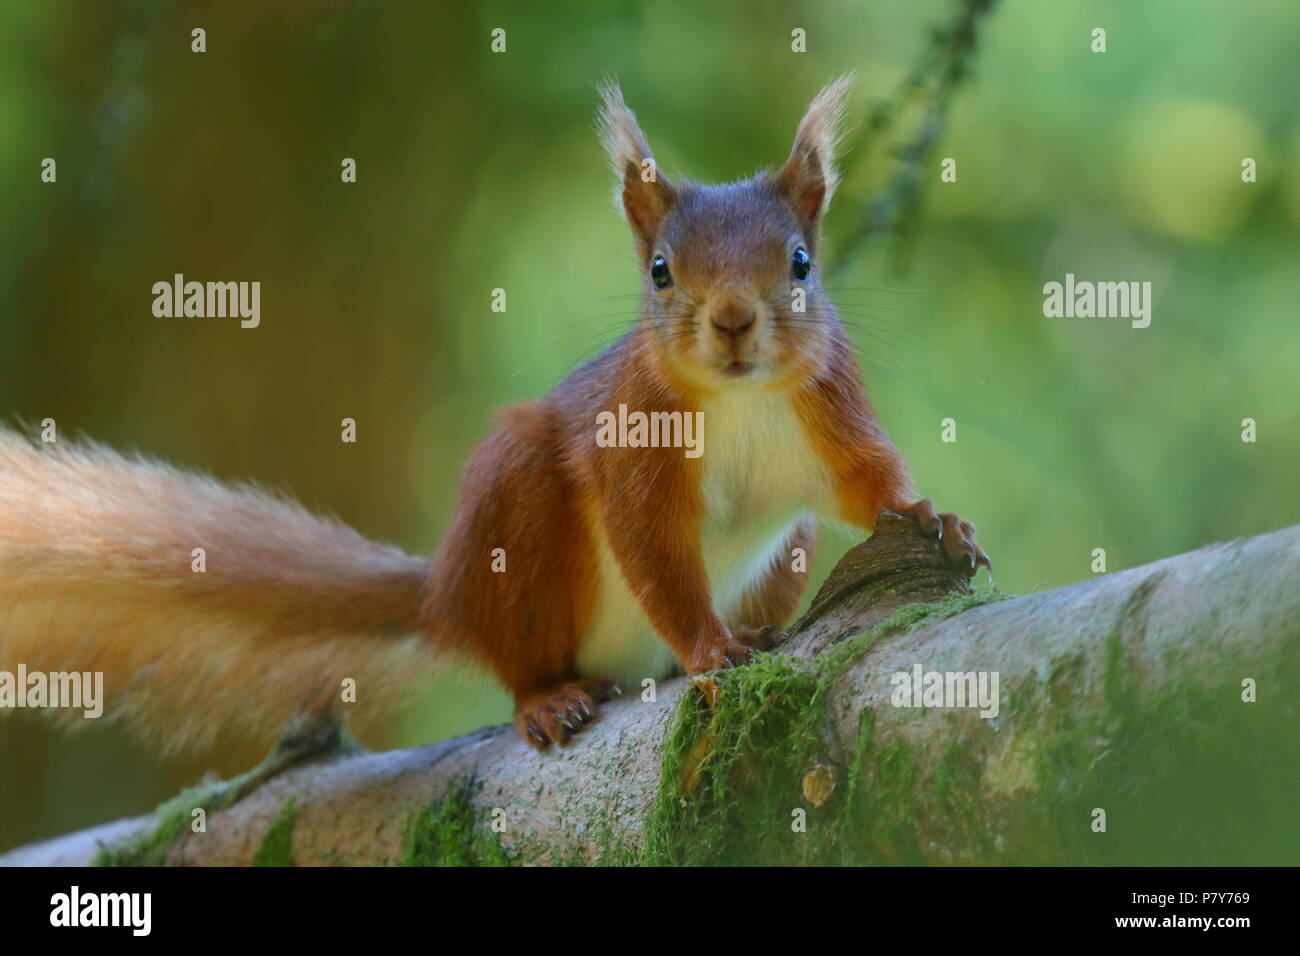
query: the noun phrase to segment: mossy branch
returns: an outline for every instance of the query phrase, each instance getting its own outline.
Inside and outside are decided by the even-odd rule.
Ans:
[[[1300,526],[1224,544],[1059,589],[1012,598],[988,590],[972,594],[910,521],[882,514],[874,537],[847,553],[777,653],[741,670],[661,683],[652,702],[635,693],[605,707],[598,721],[566,749],[535,753],[503,726],[422,748],[384,753],[344,752],[209,799],[191,790],[150,816],[113,823],[14,851],[0,859],[8,864],[402,864],[808,862],[1281,864],[1300,842],[1295,806],[1300,799],[1297,685],[1300,648]],[[998,716],[982,718],[977,708],[894,707],[892,675],[922,671],[999,673]],[[192,805],[209,807],[206,833],[191,832]]]

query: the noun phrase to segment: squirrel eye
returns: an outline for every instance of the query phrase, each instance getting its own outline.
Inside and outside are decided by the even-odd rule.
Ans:
[[[669,285],[672,281],[670,272],[666,261],[663,256],[656,256],[653,261],[650,272],[652,281],[654,285],[657,289],[663,289]]]
[[[806,280],[811,271],[811,261],[805,249],[800,247],[793,253],[791,268],[791,274],[794,279],[801,281]]]

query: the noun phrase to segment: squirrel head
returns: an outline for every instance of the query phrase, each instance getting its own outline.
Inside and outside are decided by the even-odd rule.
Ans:
[[[763,171],[743,181],[722,185],[670,182],[655,162],[643,133],[617,86],[607,82],[600,89],[603,102],[599,117],[602,139],[616,178],[616,197],[633,231],[645,290],[641,320],[671,370],[692,384],[708,390],[739,387],[773,387],[803,379],[822,364],[838,321],[820,283],[819,228],[838,180],[834,160],[852,77],[842,76],[816,95],[799,125],[790,156],[776,172]]]

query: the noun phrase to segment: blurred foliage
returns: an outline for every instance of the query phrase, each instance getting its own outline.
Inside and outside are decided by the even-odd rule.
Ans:
[[[887,123],[868,123],[972,4],[955,0],[900,2],[470,2],[451,10],[431,0],[327,0],[225,4],[152,0],[53,0],[0,7],[0,414],[29,423],[53,416],[62,428],[230,477],[255,477],[411,550],[431,552],[449,516],[461,467],[497,405],[537,397],[635,320],[636,264],[593,133],[594,81],[617,74],[667,172],[724,181],[782,161],[805,103],[828,78],[856,68],[860,84],[859,134],[829,225],[829,250],[853,250],[833,282],[881,420],[907,456],[926,495],[976,521],[1003,588],[1020,592],[1089,578],[1092,548],[1105,547],[1110,570],[1299,521],[1300,408],[1295,381],[1300,263],[1300,8],[1292,0],[1000,1],[979,27],[978,46],[946,104],[941,136],[923,150],[903,261],[880,235],[850,246],[876,198],[895,186],[933,100],[900,98]],[[31,719],[0,721],[0,847],[147,808],[209,768],[230,774],[257,759],[237,752],[166,766],[111,729],[61,739]],[[261,280],[263,325],[251,332],[225,320],[153,318],[151,284],[178,272],[197,279]],[[1064,276],[1153,282],[1153,324],[1140,331],[1119,320],[1044,319],[1041,286]],[[412,744],[506,718],[505,696],[469,676],[439,687],[381,745]],[[824,534],[820,574],[856,536]],[[956,156],[959,181],[940,185],[937,162]],[[342,417],[359,421],[359,444],[338,442]],[[1242,157],[1259,160],[1259,183],[1240,182]],[[358,183],[339,182],[342,157],[358,159]],[[507,29],[507,53],[488,53],[492,28]],[[1259,443],[1240,442],[1242,418],[1259,421]],[[58,183],[39,181],[43,157],[58,159]],[[790,30],[807,29],[808,53],[791,53]],[[1090,52],[1090,31],[1107,29],[1108,53]],[[190,52],[192,27],[207,29],[207,53]],[[494,287],[508,289],[507,313],[489,311]],[[957,419],[958,443],[939,441],[945,417]]]

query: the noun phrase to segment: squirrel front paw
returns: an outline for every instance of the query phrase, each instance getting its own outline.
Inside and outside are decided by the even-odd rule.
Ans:
[[[589,679],[562,683],[529,695],[516,702],[515,729],[528,744],[542,750],[551,743],[564,744],[573,735],[593,720],[597,712],[597,703],[606,701],[622,692],[610,679]]]
[[[984,565],[992,575],[991,561],[975,539],[975,525],[961,519],[954,513],[936,513],[931,499],[921,499],[909,505],[896,509],[899,513],[916,521],[924,532],[935,535],[940,541],[942,550],[950,563],[970,577],[974,576],[979,566]]]

